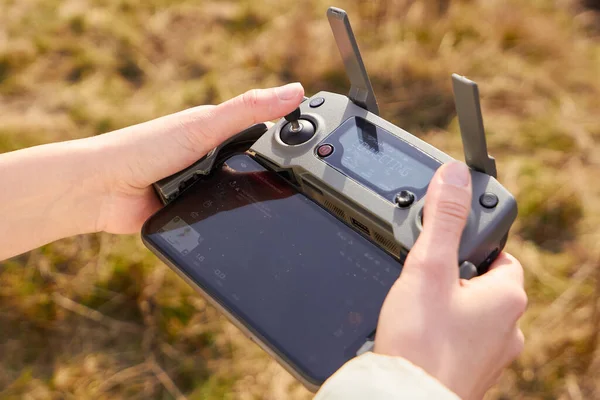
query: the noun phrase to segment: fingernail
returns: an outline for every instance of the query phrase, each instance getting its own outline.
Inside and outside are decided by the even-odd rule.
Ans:
[[[469,182],[469,171],[467,165],[461,162],[455,161],[445,165],[442,172],[442,178],[443,182],[454,186],[463,187],[467,186]]]
[[[293,99],[297,97],[299,90],[303,89],[300,83],[296,82],[297,83],[292,83],[279,87],[275,88],[275,92],[280,100],[289,100]]]

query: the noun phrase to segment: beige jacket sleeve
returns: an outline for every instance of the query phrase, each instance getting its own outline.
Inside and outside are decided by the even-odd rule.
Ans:
[[[335,400],[342,399],[346,400],[365,399],[373,400],[398,399],[423,400],[460,400],[460,398],[424,371],[403,358],[386,356],[368,352],[348,362],[326,381],[315,396],[314,400]]]

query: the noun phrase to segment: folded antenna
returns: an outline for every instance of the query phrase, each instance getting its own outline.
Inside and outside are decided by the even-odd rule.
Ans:
[[[351,84],[351,88],[348,97],[356,104],[379,116],[379,109],[371,83],[368,76],[354,35],[347,14],[344,10],[334,7],[330,7],[327,12],[327,16],[337,45],[344,63],[347,75]]]
[[[471,169],[484,173],[496,178],[497,174],[495,159],[488,154],[485,133],[480,105],[478,88],[476,83],[456,74],[452,74],[453,87],[456,109],[459,121],[466,163]]]

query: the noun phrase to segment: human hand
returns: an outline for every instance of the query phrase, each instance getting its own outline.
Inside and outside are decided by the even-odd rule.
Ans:
[[[250,91],[216,106],[202,106],[109,133],[89,138],[48,144],[0,154],[0,186],[12,188],[0,193],[0,237],[10,239],[0,242],[0,260],[20,254],[31,249],[65,237],[92,232],[129,233],[139,232],[144,221],[162,205],[150,186],[155,182],[188,167],[218,145],[238,132],[258,122],[266,122],[283,116],[296,109],[302,100],[304,92],[299,82],[277,88]]]
[[[524,346],[524,337],[517,324],[526,307],[527,299],[523,286],[523,271],[519,261],[502,252],[486,274],[468,281],[459,279],[458,260],[459,243],[470,209],[472,190],[468,168],[462,163],[454,162],[442,166],[431,181],[426,200],[423,231],[406,259],[402,273],[391,289],[382,307],[375,342],[374,353],[403,357],[428,373],[465,400],[481,399],[489,388],[496,383],[503,369],[520,354]]]
[[[113,233],[131,233],[139,231],[144,221],[155,211],[160,208],[160,204],[150,185],[189,166],[231,136],[255,123],[268,121],[284,116],[299,106],[305,92],[299,82],[281,87],[262,90],[253,90],[216,106],[201,106],[98,137],[97,164],[102,166],[101,183],[101,201],[98,211],[97,225],[95,230]]]

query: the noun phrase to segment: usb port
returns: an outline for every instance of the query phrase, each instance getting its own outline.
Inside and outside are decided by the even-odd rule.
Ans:
[[[370,231],[368,227],[364,224],[360,222],[353,218],[351,218],[351,223],[361,231],[367,235],[370,235]]]

